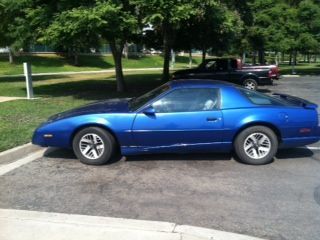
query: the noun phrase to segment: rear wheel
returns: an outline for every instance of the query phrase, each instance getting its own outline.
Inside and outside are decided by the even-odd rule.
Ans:
[[[273,158],[277,152],[278,146],[278,141],[277,137],[274,132],[270,128],[263,126],[253,126],[255,127],[250,127],[242,131],[236,138],[234,144],[234,148],[236,153],[240,160],[244,163],[255,165],[259,165],[266,164],[272,162]]]
[[[252,90],[256,90],[258,88],[258,84],[256,80],[252,79],[246,79],[245,81],[244,79],[243,86],[246,88]]]
[[[116,145],[114,137],[108,132],[103,129],[96,127],[89,127],[81,130],[76,134],[73,140],[73,149],[75,154],[79,160],[83,163],[93,165],[100,165],[108,163],[111,159],[115,152]]]

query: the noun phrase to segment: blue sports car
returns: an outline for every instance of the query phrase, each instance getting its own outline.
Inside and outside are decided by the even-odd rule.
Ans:
[[[218,151],[226,152],[234,150],[240,161],[249,164],[259,165],[271,162],[279,147],[286,148],[306,145],[320,141],[320,129],[317,110],[317,105],[303,99],[283,94],[275,94],[271,96],[223,82],[208,80],[179,80],[169,82],[137,98],[127,99],[114,99],[98,102],[52,116],[34,132],[32,143],[42,146],[51,146],[65,148],[72,148],[82,163],[98,165],[108,163],[117,152],[125,155],[160,153],[214,152]]]

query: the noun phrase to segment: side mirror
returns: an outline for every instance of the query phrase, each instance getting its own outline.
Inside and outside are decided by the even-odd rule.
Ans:
[[[143,110],[143,113],[146,115],[151,115],[152,116],[156,114],[154,113],[156,113],[154,108],[151,106],[149,106]]]

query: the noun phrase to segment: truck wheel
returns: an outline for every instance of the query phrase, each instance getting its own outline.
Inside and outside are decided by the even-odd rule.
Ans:
[[[241,162],[248,164],[255,165],[259,165],[266,164],[272,162],[273,158],[277,152],[278,146],[278,141],[277,137],[274,132],[270,128],[263,126],[254,126],[243,130],[236,138],[234,142],[234,149]]]
[[[244,79],[243,86],[246,88],[252,90],[256,90],[258,88],[258,84],[257,84],[256,80],[252,79],[246,79],[245,81]]]

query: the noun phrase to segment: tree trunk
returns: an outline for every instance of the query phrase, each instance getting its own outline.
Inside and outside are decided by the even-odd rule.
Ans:
[[[293,54],[293,64],[296,65],[297,65],[297,50],[295,50]]]
[[[73,54],[74,60],[74,65],[76,66],[80,65],[79,64],[78,52],[76,51],[75,50]]]
[[[203,64],[206,58],[206,51],[207,51],[206,47],[203,47],[202,50],[202,62]]]
[[[252,55],[252,65],[255,65],[256,63],[256,52],[253,52]]]
[[[111,50],[115,65],[116,78],[117,86],[117,91],[120,92],[124,92],[126,89],[123,73],[122,64],[122,53],[124,45],[125,44],[119,43],[121,44],[117,44],[115,40],[111,41],[110,42],[110,46]]]
[[[13,52],[11,48],[9,46],[8,50],[9,58],[9,63],[12,64],[13,64],[14,59],[13,58]]]
[[[164,59],[163,68],[162,81],[168,81],[170,77],[169,69],[170,59],[171,44],[170,37],[169,26],[164,26],[163,33],[163,45]]]
[[[192,49],[190,49],[189,52],[189,68],[192,68]]]
[[[289,65],[292,65],[292,52],[290,52],[289,57]]]
[[[283,51],[281,54],[281,63],[283,63],[285,58],[285,53]]]
[[[307,62],[310,63],[310,53],[308,51],[307,56]]]
[[[265,63],[265,58],[264,49],[262,48],[263,49],[259,49],[258,54],[259,63],[260,65],[264,65]]]

